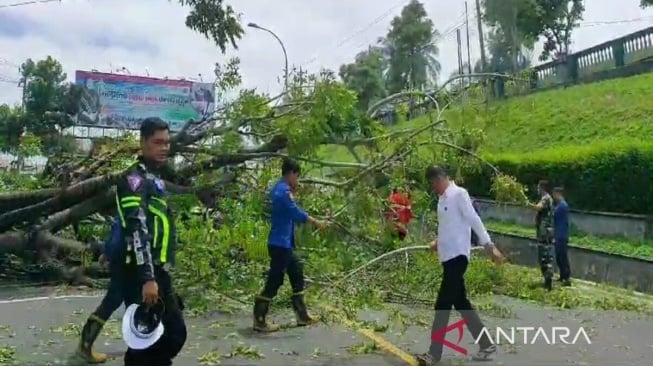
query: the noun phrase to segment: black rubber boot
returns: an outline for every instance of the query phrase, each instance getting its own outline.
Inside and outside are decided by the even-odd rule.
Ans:
[[[312,317],[308,314],[307,307],[305,303],[303,293],[297,293],[292,295],[291,300],[292,306],[296,316],[297,326],[305,326],[317,323],[318,321]]]
[[[266,317],[269,310],[271,299],[266,298],[261,296],[257,296],[255,300],[253,315],[254,315],[254,321],[253,328],[255,331],[267,333],[275,332],[280,330],[280,326],[276,324],[267,322]]]
[[[570,280],[568,279],[564,279],[566,280],[561,280],[561,283],[563,287],[570,287],[572,285]]]
[[[104,321],[92,314],[88,319],[83,328],[81,333],[81,337],[77,353],[85,362],[94,364],[105,363],[109,357],[105,354],[97,352],[92,349],[93,344],[99,335],[104,325]]]

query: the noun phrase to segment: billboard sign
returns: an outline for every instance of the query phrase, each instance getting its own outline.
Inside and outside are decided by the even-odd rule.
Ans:
[[[82,97],[80,103],[80,111],[77,117],[77,125],[83,126],[129,129],[138,129],[142,120],[148,117],[158,117],[169,123],[172,131],[179,131],[188,120],[192,119],[197,121],[214,112],[215,94],[213,83],[200,83],[184,80],[169,80],[118,74],[80,71],[76,71],[76,84],[83,88]]]

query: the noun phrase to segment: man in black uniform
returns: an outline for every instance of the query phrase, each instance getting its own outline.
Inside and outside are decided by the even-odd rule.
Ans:
[[[182,312],[183,306],[180,300],[173,290],[169,268],[174,261],[176,241],[173,219],[166,200],[167,196],[164,181],[157,176],[161,166],[166,163],[170,146],[170,137],[168,124],[158,118],[146,118],[140,126],[141,155],[136,163],[126,171],[125,175],[117,185],[117,202],[126,248],[124,271],[125,280],[124,289],[124,299],[126,307],[134,303],[143,303],[147,306],[151,306],[162,300],[165,309],[162,318],[165,331],[162,337],[150,348],[143,350],[127,349],[124,360],[124,366],[172,366],[172,360],[181,350],[186,340],[187,332]]]
[[[547,290],[552,290],[553,274],[553,257],[552,253],[553,243],[553,210],[554,206],[553,199],[550,194],[550,189],[547,181],[543,180],[538,183],[538,192],[541,198],[537,204],[530,204],[537,211],[535,220],[536,228],[536,235],[538,258],[544,280],[544,285]]]
[[[111,227],[111,233],[104,245],[104,252],[100,258],[100,264],[109,263],[110,282],[106,293],[100,304],[92,314],[90,315],[82,329],[80,342],[77,353],[86,363],[96,364],[106,362],[108,358],[106,354],[94,351],[92,347],[94,342],[99,335],[105,323],[118,308],[122,305],[124,296],[123,291],[124,282],[123,269],[125,259],[124,255],[122,239],[121,224],[118,217]]]

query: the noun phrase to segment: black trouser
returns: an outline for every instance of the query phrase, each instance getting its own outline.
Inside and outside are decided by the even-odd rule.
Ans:
[[[475,247],[480,245],[479,242],[478,236],[472,229],[471,234],[471,244],[474,248]]]
[[[560,276],[561,280],[570,280],[570,266],[568,254],[568,240],[556,240],[554,246],[556,262],[560,272]]]
[[[124,269],[121,263],[116,264],[115,261],[109,263],[110,282],[106,293],[100,304],[92,314],[103,321],[107,321],[116,310],[122,305],[124,298]]]
[[[172,365],[172,360],[178,355],[186,341],[187,331],[182,311],[182,305],[179,298],[174,292],[172,285],[172,280],[168,271],[161,268],[155,268],[155,275],[159,290],[159,295],[163,302],[165,307],[164,313],[162,317],[162,322],[164,326],[164,334],[156,343],[149,348],[144,350],[138,350],[128,349],[124,358],[124,366],[168,366]],[[141,302],[142,284],[135,279],[136,270],[132,266],[126,269],[125,305],[128,306],[132,304]]]
[[[268,246],[268,251],[270,258],[270,265],[264,289],[260,296],[270,299],[275,297],[283,283],[285,274],[287,273],[294,294],[304,291],[304,282],[303,265],[294,252],[293,248],[286,248],[274,246]]]
[[[464,254],[442,263],[443,269],[443,276],[435,305],[435,317],[432,328],[432,334],[447,327],[452,307],[459,312],[462,318],[466,320],[466,325],[475,340],[479,337],[483,328],[483,324],[477,313],[473,308],[467,296],[464,277],[468,264],[468,259]],[[433,340],[432,339],[429,352],[435,362],[441,359],[443,348],[443,344]],[[491,345],[491,341],[485,334],[479,341],[479,345],[482,349]]]

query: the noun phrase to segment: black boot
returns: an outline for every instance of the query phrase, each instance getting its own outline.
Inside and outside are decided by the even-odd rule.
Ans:
[[[275,332],[280,330],[280,326],[276,324],[267,322],[266,317],[269,310],[271,299],[266,298],[261,296],[257,296],[255,300],[253,315],[254,315],[254,323],[253,328],[255,331],[268,333]]]
[[[565,287],[570,287],[571,285],[571,281],[568,279],[563,279],[565,280],[561,280],[562,286]]]
[[[317,323],[317,320],[313,318],[308,314],[307,307],[305,303],[303,293],[294,293],[291,298],[292,306],[296,316],[297,326],[305,326]]]
[[[553,287],[553,279],[554,275],[553,268],[551,261],[546,261],[545,259],[545,262],[543,266],[543,269],[542,274],[544,278],[544,286],[547,291],[551,291]]]
[[[88,319],[83,328],[81,333],[81,337],[77,353],[85,362],[95,364],[107,362],[108,357],[106,354],[95,352],[92,348],[93,344],[99,335],[104,325],[104,321],[103,321],[95,315],[91,315]]]

